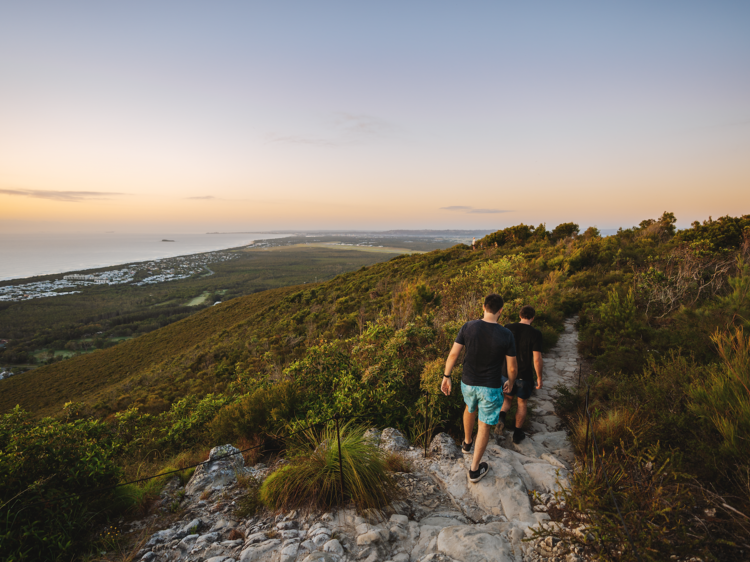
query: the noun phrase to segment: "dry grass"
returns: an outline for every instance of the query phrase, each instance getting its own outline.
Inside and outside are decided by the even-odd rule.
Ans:
[[[638,409],[634,410],[627,410],[623,408],[614,408],[602,413],[592,412],[592,418],[589,430],[589,446],[590,448],[595,434],[599,448],[605,451],[610,451],[618,447],[623,443],[628,445],[646,433],[652,425],[644,412]],[[572,431],[570,439],[577,451],[583,454],[585,446],[587,423],[587,418],[584,412],[570,425]]]
[[[237,440],[236,446],[239,450],[252,449],[241,454],[245,462],[245,466],[253,466],[259,462],[263,455],[263,447],[259,446],[264,443],[264,439],[258,435],[252,435],[250,438],[244,437]]]
[[[395,452],[388,452],[384,459],[386,469],[391,472],[410,473],[413,471],[413,467],[412,463],[401,455]]]

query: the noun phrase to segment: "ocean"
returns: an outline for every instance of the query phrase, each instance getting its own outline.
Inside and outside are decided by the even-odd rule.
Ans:
[[[0,234],[0,280],[20,279],[39,275],[54,274],[192,254],[243,246],[257,240],[280,238],[289,235],[256,233],[216,234],[144,234],[99,233],[95,234]],[[173,240],[168,243],[161,240]]]

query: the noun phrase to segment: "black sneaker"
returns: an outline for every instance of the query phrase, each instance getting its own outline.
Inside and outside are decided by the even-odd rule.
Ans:
[[[469,478],[472,483],[475,483],[479,481],[488,473],[489,467],[486,462],[481,462],[479,465],[478,470],[475,471],[469,470]]]
[[[472,443],[468,444],[464,442],[462,444],[462,449],[463,453],[470,453],[472,449],[473,444],[473,440]]]
[[[522,429],[518,428],[516,428],[513,433],[513,438],[512,436],[513,443],[517,444],[524,440],[525,438],[525,434]]]

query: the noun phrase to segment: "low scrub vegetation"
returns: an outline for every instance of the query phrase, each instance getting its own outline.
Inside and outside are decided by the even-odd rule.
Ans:
[[[589,375],[591,427],[604,456],[594,458],[585,445],[584,391],[561,391],[557,410],[567,420],[577,447],[592,469],[575,477],[570,501],[598,522],[600,539],[618,542],[622,548],[596,547],[603,558],[629,557],[606,494],[604,466],[614,480],[614,494],[634,532],[631,539],[641,555],[659,559],[671,546],[677,553],[699,548],[732,560],[750,541],[748,532],[730,512],[749,513],[750,385],[748,378],[750,299],[750,216],[703,221],[684,231],[674,229],[674,216],[668,213],[607,238],[569,222],[552,229],[520,225],[491,234],[472,248],[464,246],[397,258],[339,276],[323,284],[277,289],[233,300],[117,346],[37,370],[24,388],[24,375],[4,382],[5,428],[17,417],[38,433],[83,431],[103,470],[94,479],[116,482],[139,466],[163,468],[187,447],[192,454],[222,442],[252,443],[260,455],[285,451],[291,462],[267,480],[248,510],[262,500],[267,506],[336,505],[338,452],[331,449],[331,436],[311,436],[304,445],[289,445],[285,436],[310,426],[324,425],[334,414],[364,427],[397,427],[419,444],[426,444],[437,431],[459,432],[462,403],[458,391],[448,399],[438,393],[445,358],[462,323],[481,315],[481,298],[490,291],[500,292],[507,300],[501,322],[515,321],[522,304],[534,305],[546,348],[555,344],[564,317],[579,314],[580,350],[594,368]],[[34,438],[8,439],[2,442],[1,471],[12,476],[0,499],[11,514],[22,493],[46,495],[53,464],[43,464],[30,481],[14,463],[30,462],[37,451]],[[346,499],[364,507],[387,501],[388,487],[372,488],[344,466]],[[57,553],[69,553],[79,544],[83,528],[62,527]],[[343,454],[344,459],[370,455],[352,425],[346,431],[354,452]],[[59,447],[48,443],[49,459],[68,458],[64,439]],[[372,457],[378,471],[397,470],[398,461]],[[722,498],[714,515],[704,518],[708,498]],[[4,515],[7,533],[22,520]],[[31,413],[10,409],[20,401]],[[53,409],[59,418],[38,419]],[[65,411],[61,404],[75,399]]]

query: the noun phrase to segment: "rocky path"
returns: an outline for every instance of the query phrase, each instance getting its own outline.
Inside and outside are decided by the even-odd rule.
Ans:
[[[534,539],[532,529],[551,524],[547,509],[556,502],[554,492],[566,485],[574,454],[552,404],[557,385],[575,386],[578,368],[576,319],[569,319],[557,346],[544,356],[544,385],[530,400],[531,419],[526,423],[527,437],[519,444],[512,443],[509,431],[488,446],[485,458],[491,470],[478,484],[468,482],[469,455],[465,456],[448,434],[437,434],[431,445],[429,458],[423,458],[422,451],[411,446],[396,429],[371,433],[382,448],[398,451],[413,464],[414,471],[397,475],[401,498],[383,511],[356,514],[351,508],[324,514],[291,512],[272,517],[237,520],[233,515],[234,501],[242,492],[232,482],[232,474],[242,469],[240,456],[236,465],[220,460],[198,470],[186,489],[183,520],[153,535],[135,559],[144,561],[279,562],[524,562],[540,560],[575,562],[582,560],[579,554],[553,539]],[[217,448],[211,455],[220,455],[224,448]]]

